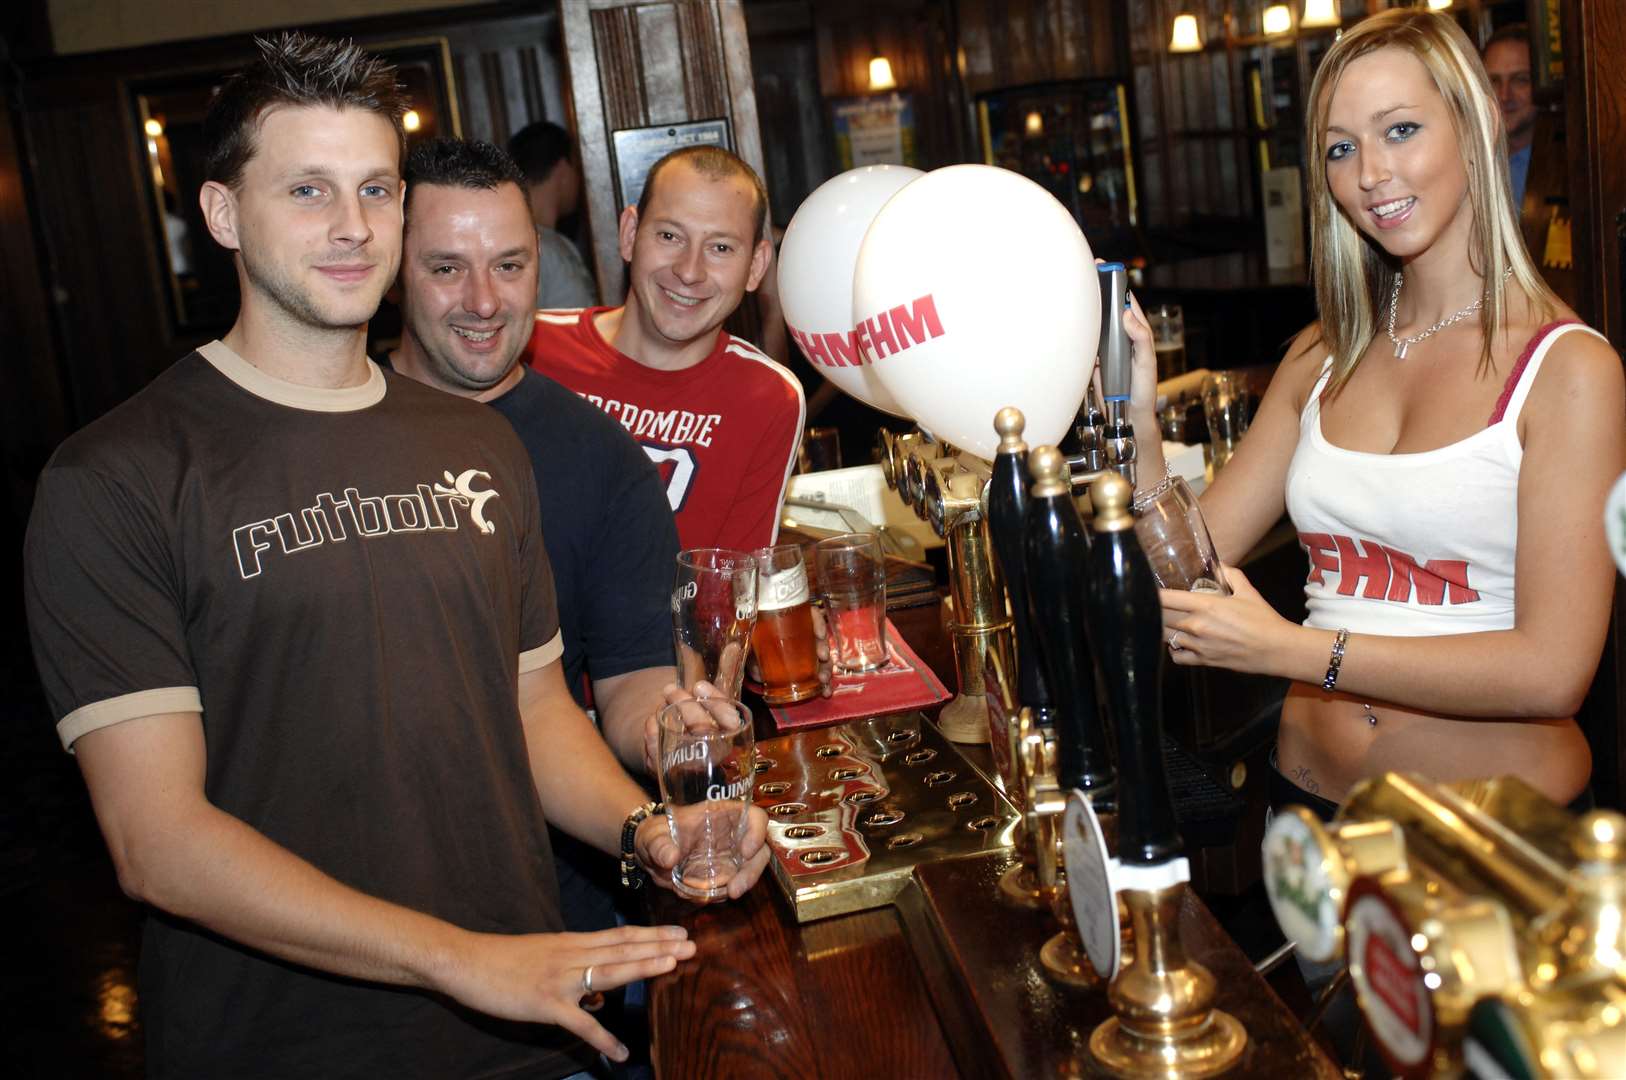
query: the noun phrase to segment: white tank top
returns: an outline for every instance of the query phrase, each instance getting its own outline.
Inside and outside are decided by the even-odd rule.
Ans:
[[[1330,375],[1330,356],[1301,414],[1299,440],[1288,470],[1285,504],[1310,563],[1305,589],[1309,626],[1397,636],[1426,636],[1509,629],[1514,625],[1518,479],[1522,456],[1516,421],[1551,344],[1568,331],[1596,332],[1573,322],[1542,327],[1515,365],[1488,426],[1459,442],[1421,453],[1385,454],[1350,451],[1328,443],[1321,429],[1319,399]]]

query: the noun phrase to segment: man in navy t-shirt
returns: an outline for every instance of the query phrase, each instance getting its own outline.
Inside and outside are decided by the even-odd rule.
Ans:
[[[566,683],[584,706],[587,681],[604,736],[629,770],[644,769],[644,720],[663,703],[662,689],[675,680],[669,599],[679,544],[672,514],[654,465],[620,425],[574,393],[518,363],[533,326],[537,268],[536,244],[519,172],[507,155],[490,144],[441,139],[414,150],[407,167],[406,235],[401,278],[405,324],[401,345],[388,359],[394,370],[440,389],[489,403],[510,420],[530,454],[536,471],[546,549],[555,571]]]
[[[645,722],[664,702],[663,689],[676,680],[669,601],[680,540],[656,467],[619,424],[566,388],[518,362],[532,329],[538,270],[537,242],[518,169],[503,151],[489,144],[439,138],[414,150],[409,159],[401,283],[405,325],[401,345],[387,360],[396,371],[447,392],[486,402],[509,419],[529,454],[536,474],[544,545],[554,568],[566,684],[584,707],[589,685],[603,736],[629,770],[640,774],[645,768]],[[613,860],[555,830],[551,832],[565,926],[579,933],[616,926],[617,868]]]

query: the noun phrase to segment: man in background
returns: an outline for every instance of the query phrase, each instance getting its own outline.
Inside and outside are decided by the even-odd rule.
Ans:
[[[1515,207],[1522,206],[1530,164],[1537,112],[1533,99],[1531,54],[1527,24],[1519,23],[1502,27],[1489,38],[1484,48],[1482,58],[1501,109],[1508,145],[1508,163]]]
[[[658,472],[621,426],[582,398],[519,362],[534,325],[532,301],[539,264],[520,173],[506,154],[490,144],[442,138],[416,148],[408,160],[404,248],[401,277],[404,324],[401,346],[387,358],[395,370],[436,388],[489,404],[509,420],[530,454],[539,492],[544,540],[554,572],[561,628],[565,682],[583,705],[588,681],[604,737],[629,769],[642,769],[645,718],[662,704],[661,688],[675,680],[669,603],[679,539]]]
[[[561,220],[573,214],[580,204],[581,176],[572,159],[573,141],[567,129],[549,121],[540,121],[523,128],[509,140],[508,153],[524,175],[523,186],[540,247],[535,307],[543,309],[577,309],[597,304],[597,294],[592,277],[577,246],[557,229]]]
[[[1569,202],[1568,160],[1561,115],[1538,107],[1534,99],[1532,54],[1528,26],[1522,22],[1501,27],[1488,39],[1483,52],[1483,61],[1500,106],[1507,139],[1509,177],[1524,242],[1549,287],[1568,304],[1575,305],[1579,290]]]
[[[661,470],[682,546],[750,549],[771,544],[777,535],[779,512],[800,440],[806,412],[800,384],[789,371],[721,327],[748,292],[757,288],[767,270],[771,251],[765,228],[767,197],[759,177],[738,157],[720,147],[700,146],[675,150],[652,167],[637,206],[622,211],[619,234],[621,254],[630,265],[630,287],[623,307],[540,313],[525,359],[622,423]]]

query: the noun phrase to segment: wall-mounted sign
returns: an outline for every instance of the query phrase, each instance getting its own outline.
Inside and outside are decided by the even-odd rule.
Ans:
[[[668,153],[688,146],[711,145],[733,150],[728,119],[714,119],[615,131],[612,135],[612,146],[616,179],[618,207],[623,208],[637,203],[642,193],[648,173],[652,166]]]
[[[832,103],[838,157],[843,171],[867,165],[886,164],[916,166],[915,131],[912,100],[908,94],[892,94],[836,99]]]

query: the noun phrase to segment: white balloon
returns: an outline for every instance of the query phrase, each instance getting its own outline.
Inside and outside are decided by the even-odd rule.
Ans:
[[[1039,185],[1014,172],[980,164],[937,169],[900,190],[878,213],[861,246],[853,285],[855,333],[879,380],[905,412],[946,442],[991,460],[999,446],[992,419],[1000,408],[1012,404],[1026,415],[1025,441],[1032,445],[1059,443],[1082,402],[1094,364],[1099,335],[1100,290],[1090,248],[1072,215]]]
[[[873,165],[850,170],[825,182],[800,205],[786,230],[779,252],[779,290],[785,318],[793,339],[813,366],[844,392],[874,407],[901,417],[905,412],[874,376],[855,345],[853,329],[853,272],[864,235],[882,205],[904,186],[924,175],[920,170],[896,165]]]

